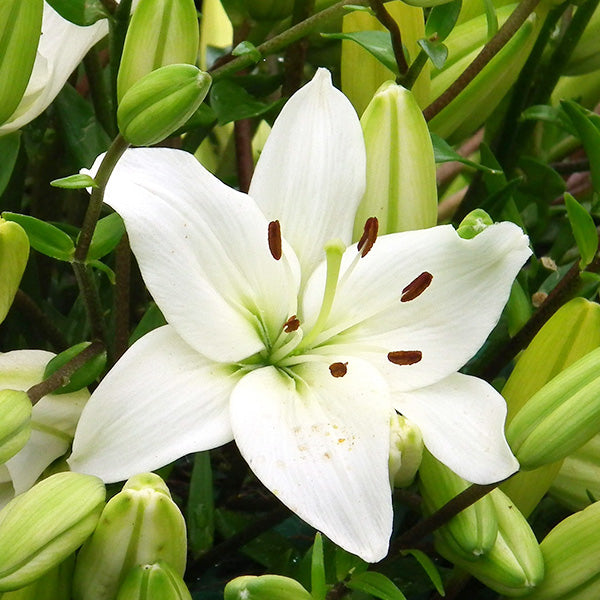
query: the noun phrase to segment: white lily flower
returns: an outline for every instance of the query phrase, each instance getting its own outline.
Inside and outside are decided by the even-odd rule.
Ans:
[[[365,187],[365,153],[359,121],[349,101],[331,85],[329,72],[322,70],[287,102],[275,124],[258,163],[248,196],[231,189],[210,174],[188,153],[170,149],[138,149],[125,152],[106,187],[105,201],[122,215],[145,282],[168,322],[134,344],[93,393],[78,425],[69,462],[72,470],[95,474],[110,483],[166,464],[183,455],[234,441],[258,478],[289,508],[341,546],[371,562],[385,557],[393,523],[388,467],[391,417],[395,409],[419,425],[426,445],[434,455],[470,482],[487,483],[505,478],[519,467],[504,438],[505,401],[488,383],[456,372],[478,350],[496,323],[509,294],[512,281],[530,253],[527,238],[515,224],[500,222],[469,241],[459,237],[451,226],[376,237],[376,220],[368,220],[361,244],[351,244],[354,216]]]
[[[31,435],[27,443],[19,452],[0,467],[0,509],[16,495],[31,488],[42,473],[54,460],[67,453],[71,444],[76,425],[84,405],[90,395],[86,388],[72,393],[44,396],[33,407],[31,421]],[[42,380],[46,364],[57,355],[43,350],[17,350],[0,354],[0,389],[12,389],[25,391]]]

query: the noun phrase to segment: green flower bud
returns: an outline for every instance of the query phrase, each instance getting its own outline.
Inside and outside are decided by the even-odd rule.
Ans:
[[[438,529],[436,534],[448,544],[466,561],[471,561],[484,554],[488,553],[494,545],[498,531],[498,525],[494,508],[489,494],[454,516],[448,523]],[[420,486],[426,511],[432,513],[471,485],[461,478],[440,462],[425,450],[423,454],[423,459],[419,470]]]
[[[30,437],[31,431],[31,421],[32,405],[26,393],[22,391],[12,390],[0,390],[0,464],[4,463],[22,449]]]
[[[211,79],[208,74],[191,65],[179,64],[162,67],[146,75],[132,86],[125,95],[119,105],[117,115],[118,124],[122,135],[132,144],[138,146],[151,145],[163,140],[184,124],[199,107],[209,90]]]
[[[13,301],[26,266],[29,254],[29,239],[22,227],[15,222],[7,221],[0,217],[0,323],[4,320]]]
[[[226,585],[224,593],[224,600],[312,600],[312,596],[300,583],[293,579],[287,577],[276,575],[265,575],[261,576],[243,576],[235,578]]]
[[[162,560],[152,564],[139,565],[131,569],[128,573],[119,589],[115,600],[193,600],[181,576]]]
[[[75,560],[73,553],[63,562],[49,571],[29,585],[14,591],[6,592],[0,595],[0,600],[71,600],[71,593],[72,579]]]
[[[194,0],[140,0],[136,8],[127,32],[117,80],[117,92],[119,103],[132,85],[153,70],[166,65],[184,63],[192,65],[196,64],[199,42],[199,32],[197,15]]]
[[[506,431],[507,440],[523,469],[534,469],[543,465],[562,459],[591,439],[600,429],[600,348],[591,352],[556,376],[530,399],[509,424]]]
[[[471,239],[483,231],[489,226],[493,224],[493,220],[488,214],[488,213],[481,209],[475,209],[465,216],[457,229],[457,234],[464,239]]]
[[[278,21],[290,16],[294,6],[294,0],[245,0],[245,6],[250,16],[257,21]]]
[[[54,475],[40,482],[26,492],[13,499],[0,513],[0,591],[12,590],[25,586],[43,575],[61,562],[78,548],[91,533],[96,525],[105,500],[105,489],[101,480],[93,476],[67,472]]]
[[[184,518],[177,506],[172,500],[167,486],[158,475],[147,473],[132,477],[119,493],[110,500],[103,511],[97,528],[78,554],[73,587],[75,600],[113,600],[128,571],[138,565],[150,564],[162,560],[166,561],[179,576],[183,576],[186,560],[186,531]]]
[[[498,523],[498,533],[493,545],[487,552],[473,560],[467,560],[459,553],[442,537],[436,540],[436,548],[441,555],[477,578],[490,588],[506,596],[513,597],[527,596],[544,578],[544,561],[536,538],[525,518],[506,495],[497,489],[489,494]]]
[[[600,560],[600,502],[596,502],[584,510],[570,516],[557,525],[546,537],[540,545],[545,565],[545,578],[538,588],[528,599],[534,600],[590,600],[600,597],[600,580],[598,576],[598,564]]]
[[[412,483],[421,463],[424,445],[420,429],[413,423],[401,415],[396,414],[392,417],[391,424],[391,433],[389,466],[390,480],[393,487],[406,487]]]
[[[21,101],[32,72],[41,31],[43,8],[43,0],[4,0],[0,5],[0,83],[0,125],[9,119]]]
[[[354,237],[357,241],[362,234],[365,222],[370,217],[377,217],[381,234],[432,227],[437,223],[437,193],[433,147],[427,126],[420,109],[411,92],[392,82],[386,82],[379,89],[367,107],[361,119],[367,155],[367,177],[365,193],[357,210],[354,226]]]

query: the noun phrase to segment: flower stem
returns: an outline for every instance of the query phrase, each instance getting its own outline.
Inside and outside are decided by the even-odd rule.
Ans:
[[[390,33],[394,55],[400,76],[398,82],[400,83],[403,76],[407,74],[409,67],[404,54],[401,33],[397,23],[387,10],[381,0],[370,0],[369,3],[376,17],[380,22]]]
[[[289,97],[302,86],[303,81],[304,67],[308,45],[306,37],[292,44],[287,48],[284,59],[284,81],[282,87],[282,96]],[[295,0],[292,18],[292,26],[302,22],[308,18],[312,13],[314,9],[315,0]]]
[[[83,62],[89,83],[91,97],[97,119],[106,132],[112,137],[117,136],[117,130],[111,98],[106,85],[102,72],[102,68],[96,47],[93,47],[84,58]]]
[[[413,62],[412,62],[405,75],[397,82],[407,89],[411,90],[427,62],[428,57],[426,52],[421,49]]]

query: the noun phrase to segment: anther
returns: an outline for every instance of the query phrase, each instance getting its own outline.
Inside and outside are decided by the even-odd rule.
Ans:
[[[370,251],[376,241],[378,230],[378,219],[375,217],[369,217],[365,223],[363,233],[358,243],[357,248],[363,258]]]
[[[268,226],[268,243],[270,251],[272,255],[275,260],[279,260],[282,255],[282,245],[280,224],[278,220],[270,222]]]
[[[297,317],[296,315],[292,315],[286,322],[283,327],[284,332],[286,333],[290,333],[295,331],[299,328],[300,324],[300,322]]]
[[[389,352],[387,356],[388,360],[394,364],[399,365],[411,365],[421,361],[422,357],[422,352],[417,350],[413,351],[395,351]]]
[[[423,272],[403,289],[402,292],[401,302],[407,302],[413,300],[419,296],[428,288],[432,281],[433,275],[428,272]]]
[[[337,363],[332,363],[329,367],[330,372],[332,376],[337,378],[342,377],[347,373],[347,367],[348,363],[336,362]]]

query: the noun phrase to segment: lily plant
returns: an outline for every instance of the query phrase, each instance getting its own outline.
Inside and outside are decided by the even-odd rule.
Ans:
[[[145,282],[168,323],[150,332],[133,345],[94,391],[82,414],[74,439],[70,468],[113,482],[162,466],[186,454],[211,449],[234,440],[253,472],[284,504],[339,545],[373,563],[386,555],[392,528],[392,505],[388,469],[391,421],[396,410],[418,425],[428,450],[466,480],[482,484],[501,480],[519,469],[504,437],[505,401],[487,382],[457,372],[479,349],[498,320],[516,274],[530,254],[527,236],[513,223],[494,224],[472,239],[462,239],[451,226],[377,236],[377,219],[367,218],[360,242],[352,243],[354,217],[365,188],[365,149],[358,117],[347,98],[332,86],[329,72],[320,68],[313,80],[290,98],[275,123],[257,165],[248,195],[226,186],[184,151],[160,148],[128,150],[117,165],[105,189],[105,202],[122,215]]]

